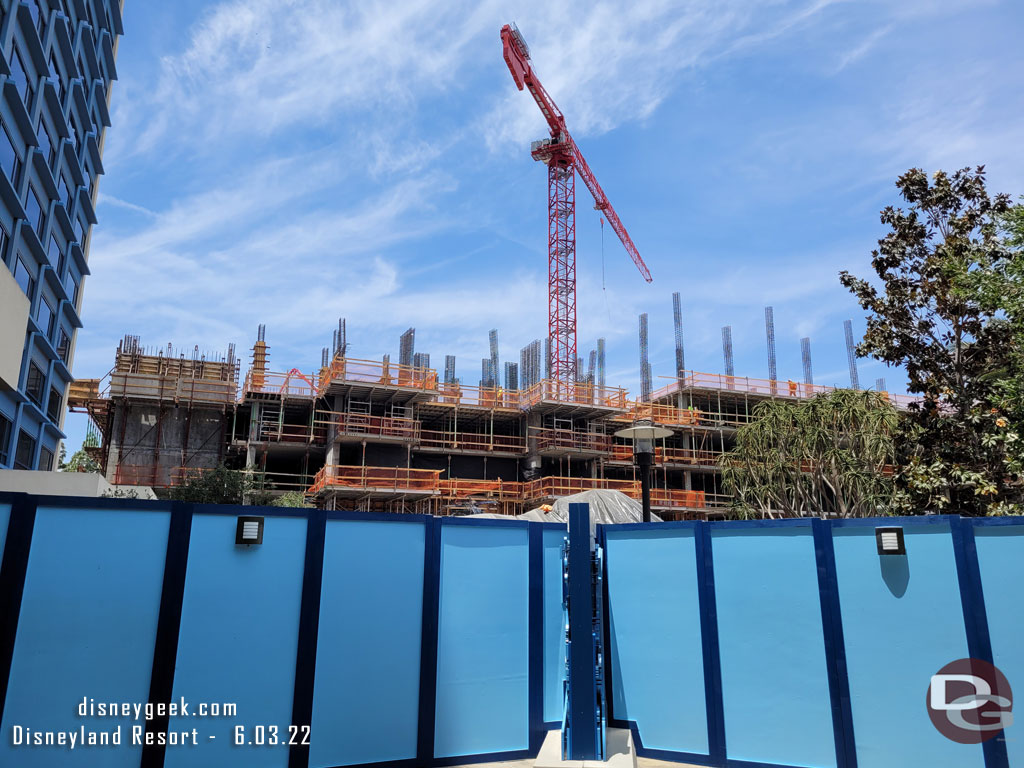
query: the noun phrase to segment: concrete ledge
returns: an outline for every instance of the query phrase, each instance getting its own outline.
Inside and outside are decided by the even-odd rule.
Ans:
[[[607,759],[603,761],[565,761],[561,759],[561,730],[548,731],[533,768],[637,768],[636,755],[630,731],[626,729],[608,728],[606,732]]]
[[[0,470],[0,491],[22,492],[40,495],[99,497],[113,488],[99,473],[18,470]],[[151,488],[140,486],[118,486],[117,489],[122,492],[136,491],[136,498],[148,500],[156,499],[156,495]]]

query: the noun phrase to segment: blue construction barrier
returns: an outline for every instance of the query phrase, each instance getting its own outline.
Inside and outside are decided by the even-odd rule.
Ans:
[[[561,613],[561,549],[565,526],[510,521],[0,494],[0,766],[274,766],[304,768],[356,765],[432,766],[533,756],[547,731],[561,722],[565,649]],[[729,768],[762,766],[996,768],[1024,765],[1024,739],[1007,728],[1008,737],[970,746],[945,739],[931,724],[924,706],[929,677],[955,658],[992,660],[1019,689],[1024,685],[1024,613],[1018,587],[1024,580],[1024,519],[938,516],[876,520],[637,524],[599,527],[598,540],[603,544],[607,707],[612,725],[631,727],[641,754]],[[235,706],[230,714],[156,713],[153,719],[78,713],[83,700],[99,703],[187,702]],[[109,731],[122,726],[121,747],[15,745],[14,726],[39,732]],[[878,556],[874,528],[882,524],[904,528],[906,556]],[[237,516],[264,516],[264,541],[251,548],[234,544]],[[146,738],[196,729],[199,745],[132,744],[134,727]]]

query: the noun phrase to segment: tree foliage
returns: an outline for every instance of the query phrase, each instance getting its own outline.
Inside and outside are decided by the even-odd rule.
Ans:
[[[215,468],[188,472],[181,483],[168,489],[167,496],[173,500],[197,503],[236,504],[250,503],[263,504],[269,500],[267,495],[262,489],[262,478],[258,473],[229,469],[222,465]]]
[[[100,472],[101,468],[98,462],[93,459],[86,451],[87,448],[93,448],[99,446],[99,441],[96,435],[90,432],[85,437],[81,446],[62,467],[62,471],[75,472]]]
[[[921,169],[911,169],[897,179],[897,187],[908,206],[906,210],[890,206],[882,210],[881,221],[890,228],[871,255],[876,278],[870,282],[841,272],[841,280],[869,313],[866,333],[857,353],[906,368],[910,392],[923,396],[920,404],[911,407],[895,435],[898,464],[896,504],[907,511],[945,511],[976,515],[1013,509],[1022,500],[1019,397],[1014,411],[1012,381],[1020,381],[1021,354],[1013,342],[1021,340],[1020,252],[1005,235],[1011,205],[1007,195],[988,196],[983,167],[950,173],[936,172],[931,181]]]
[[[893,435],[898,423],[898,412],[878,393],[867,391],[838,390],[800,402],[773,399],[761,402],[753,409],[753,421],[738,429],[735,448],[723,455],[720,461],[725,489],[734,496],[734,509],[739,517],[788,517],[814,515],[837,517],[858,517],[889,513],[892,491]]]

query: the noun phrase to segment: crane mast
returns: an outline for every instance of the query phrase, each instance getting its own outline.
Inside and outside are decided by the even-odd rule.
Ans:
[[[577,377],[575,179],[577,172],[594,199],[595,206],[606,218],[645,280],[651,283],[652,277],[636,247],[566,127],[564,116],[532,70],[529,50],[518,29],[506,24],[501,30],[504,58],[518,89],[529,91],[548,124],[550,137],[531,143],[531,154],[534,159],[546,163],[548,170],[548,301],[549,335],[551,346],[551,378],[559,385],[567,387],[575,383]]]

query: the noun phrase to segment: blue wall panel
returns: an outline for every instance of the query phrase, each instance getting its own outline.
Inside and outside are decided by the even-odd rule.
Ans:
[[[562,613],[562,575],[561,552],[564,539],[567,533],[566,529],[544,528],[543,533],[543,601],[543,717],[546,722],[561,722],[563,715],[563,683],[566,659],[565,635]]]
[[[435,756],[442,757],[520,750],[529,748],[528,673],[529,666],[528,529],[445,523],[442,528],[437,667]]]
[[[131,719],[78,717],[77,708],[85,696],[100,702],[145,703],[148,698],[170,516],[167,512],[40,507],[36,516],[0,741],[0,765],[51,768],[70,766],[105,768],[139,766],[141,746],[131,746]],[[13,747],[11,736],[15,724],[41,730],[110,730],[122,726],[121,746],[75,748],[52,746]]]
[[[610,623],[613,702],[611,712],[615,719],[635,721],[645,748],[704,754],[709,753],[694,532],[692,528],[657,528],[651,531],[607,529],[606,536],[608,602],[607,615]]]
[[[11,508],[11,504],[0,503],[0,561],[1,563],[6,539],[6,535],[10,518]]]
[[[1021,596],[1021,586],[1024,582],[1024,525],[1001,526],[977,525],[974,529],[994,662],[1008,679],[1017,699],[1024,695],[1024,653],[1022,649],[1024,634],[1024,601]],[[1013,725],[1008,731],[1012,737],[1006,743],[1010,766],[1024,767],[1024,738],[1019,732],[1021,726]]]
[[[799,766],[835,767],[836,758],[813,534],[810,527],[738,529],[713,528],[712,541],[727,755],[731,759]]]
[[[282,746],[232,746],[233,725],[245,725],[248,738],[254,725],[279,726],[279,738],[287,739],[293,700],[298,628],[307,523],[305,519],[266,517],[263,544],[247,548],[235,546],[235,516],[196,514],[193,519],[173,695],[194,702],[229,702],[237,704],[237,718],[171,718],[169,729],[199,729],[202,747],[166,749],[166,768],[286,767],[289,749]]]
[[[309,766],[313,768],[416,758],[417,744],[425,537],[423,522],[329,521],[326,528],[325,554],[321,597]]]
[[[950,526],[941,523],[904,526],[907,556],[878,556],[873,527],[838,527],[833,530],[839,596],[844,632],[858,768],[887,768],[891,766],[928,766],[932,768],[982,768],[983,759],[981,746],[957,744],[941,735],[933,726],[926,711],[926,696],[931,676],[949,662],[969,656]]]

